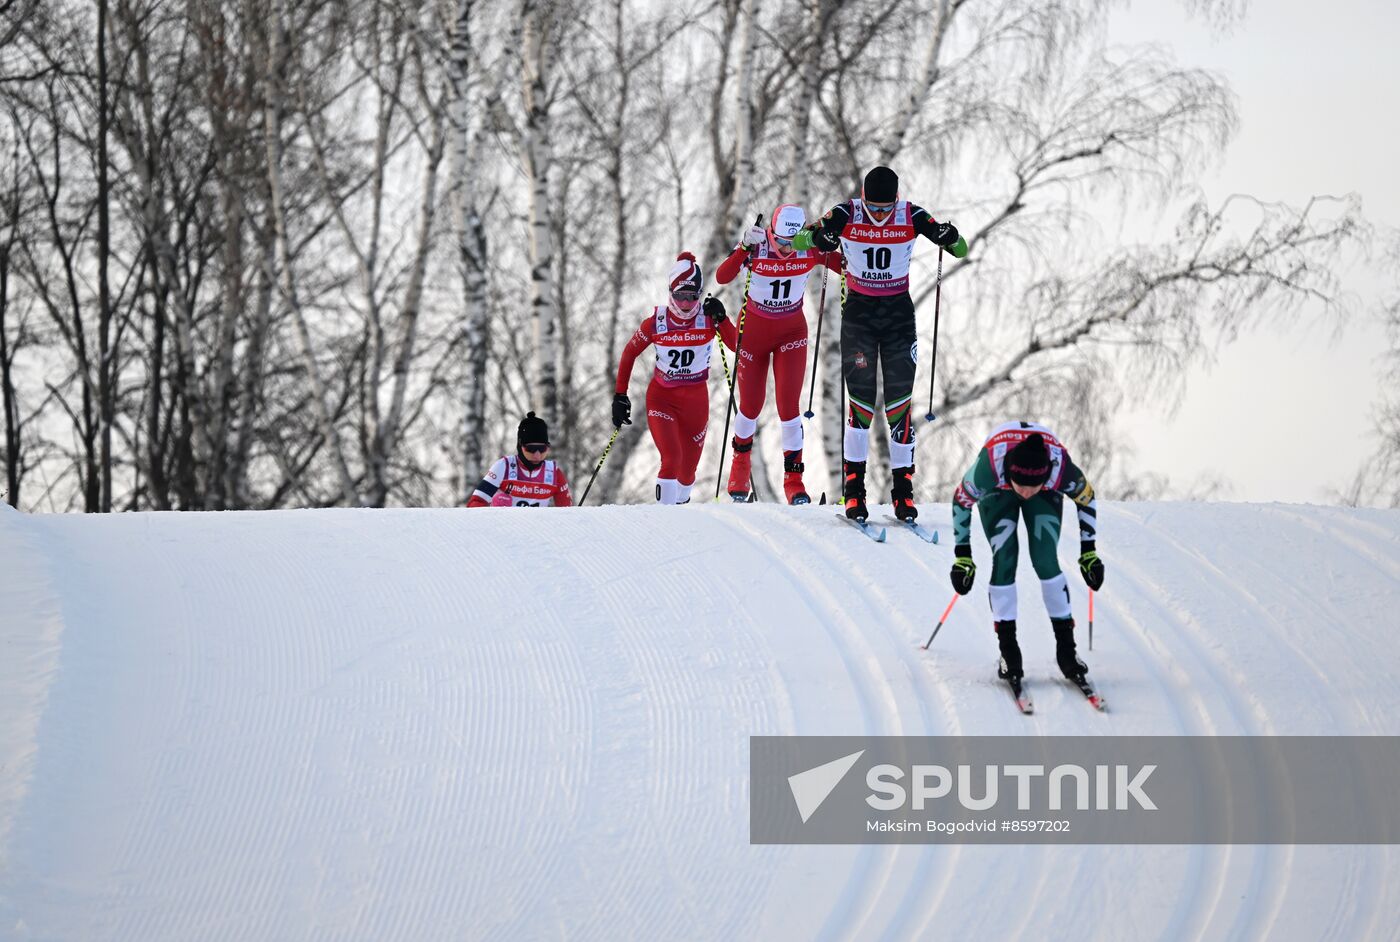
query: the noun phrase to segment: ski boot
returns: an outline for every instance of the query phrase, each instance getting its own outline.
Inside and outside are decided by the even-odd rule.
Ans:
[[[1088,670],[1087,666],[1077,655],[1073,632],[1075,625],[1073,618],[1051,619],[1056,641],[1056,655],[1057,663],[1066,678],[1078,684],[1084,682]]]
[[[909,467],[892,469],[893,478],[891,496],[895,514],[900,521],[912,521],[916,519],[918,514],[913,498],[912,476],[915,468]]]
[[[784,452],[784,466],[783,489],[787,502],[791,505],[807,504],[811,502],[810,497],[806,492],[802,477],[804,466],[802,460],[802,450]]]
[[[869,514],[866,502],[865,478],[866,462],[848,462],[844,464],[843,496],[845,505],[845,515],[850,519],[863,521],[867,519]]]
[[[752,435],[745,440],[735,436],[733,440],[733,455],[727,489],[730,497],[736,502],[746,502],[750,500]]]
[[[1023,666],[1022,655],[1017,641],[1016,632],[1017,628],[1015,620],[1005,620],[994,623],[1001,655],[998,667],[998,678],[1019,686],[1023,678]]]

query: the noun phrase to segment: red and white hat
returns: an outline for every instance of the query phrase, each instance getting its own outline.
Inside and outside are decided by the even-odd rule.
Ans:
[[[704,277],[703,272],[694,255],[689,252],[682,252],[677,258],[670,272],[669,285],[669,292],[673,298],[677,293],[685,291],[693,292],[697,298],[703,286]]]
[[[777,207],[771,215],[767,233],[771,250],[787,255],[792,252],[791,240],[806,223],[805,212],[802,207],[792,204],[784,204]]]

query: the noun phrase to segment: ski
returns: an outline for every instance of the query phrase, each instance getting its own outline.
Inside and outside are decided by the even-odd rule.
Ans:
[[[882,527],[877,529],[866,521],[862,520],[858,520],[846,517],[844,513],[837,513],[837,518],[857,528],[872,540],[878,543],[885,543],[887,534],[886,529]]]
[[[1025,686],[1023,681],[1016,681],[1009,679],[1005,679],[1006,684],[1011,692],[1017,706],[1022,714],[1031,715],[1034,711],[1034,704],[1029,691]]]
[[[930,530],[923,527],[913,520],[901,520],[893,516],[885,516],[887,521],[911,532],[927,543],[938,544],[938,534],[936,530]]]
[[[1089,681],[1085,678],[1079,680],[1069,679],[1069,682],[1075,686],[1095,709],[1101,712],[1106,712],[1107,708],[1106,702]]]

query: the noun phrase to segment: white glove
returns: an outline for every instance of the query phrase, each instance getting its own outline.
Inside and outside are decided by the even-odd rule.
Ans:
[[[766,231],[761,227],[756,226],[751,228],[741,237],[740,244],[744,249],[750,249],[762,244],[766,241]]]

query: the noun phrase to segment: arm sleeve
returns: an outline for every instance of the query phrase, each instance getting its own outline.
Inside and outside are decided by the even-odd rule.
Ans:
[[[748,256],[748,251],[740,244],[731,253],[719,266],[716,272],[717,283],[722,285],[730,283],[739,273]]]
[[[559,507],[569,507],[573,505],[571,493],[568,481],[562,468],[556,465],[555,470],[556,477],[558,484],[558,490],[554,499],[554,506]]]
[[[1097,526],[1097,503],[1094,489],[1083,473],[1067,456],[1066,460],[1068,464],[1064,478],[1064,482],[1058,490],[1073,501],[1077,510],[1080,530],[1081,552],[1087,552],[1095,549]]]
[[[491,467],[484,478],[478,483],[467,504],[468,509],[490,506],[492,499],[499,489],[505,474],[506,468],[505,458],[499,458]]]
[[[653,315],[645,319],[625,346],[621,355],[616,380],[615,393],[626,395],[635,360],[645,348],[651,344],[654,338],[655,316]]]
[[[996,487],[996,475],[989,456],[985,449],[980,452],[974,464],[966,473],[954,493],[952,503],[952,516],[955,546],[970,546],[972,511],[977,502]]]
[[[727,318],[718,326],[718,333],[723,343],[731,350],[735,350],[737,346],[738,331],[733,319]]]
[[[847,202],[834,207],[821,217],[813,228],[818,229],[837,237],[842,233],[850,219],[850,213]]]
[[[832,208],[808,229],[800,230],[793,240],[793,248],[800,250],[806,250],[814,247],[813,232],[819,230],[829,234],[834,240],[839,238],[850,218],[848,203],[842,203]]]
[[[946,249],[957,258],[965,257],[967,253],[967,244],[958,231],[951,223],[938,223],[923,207],[911,206],[911,219],[915,231],[941,247]]]

